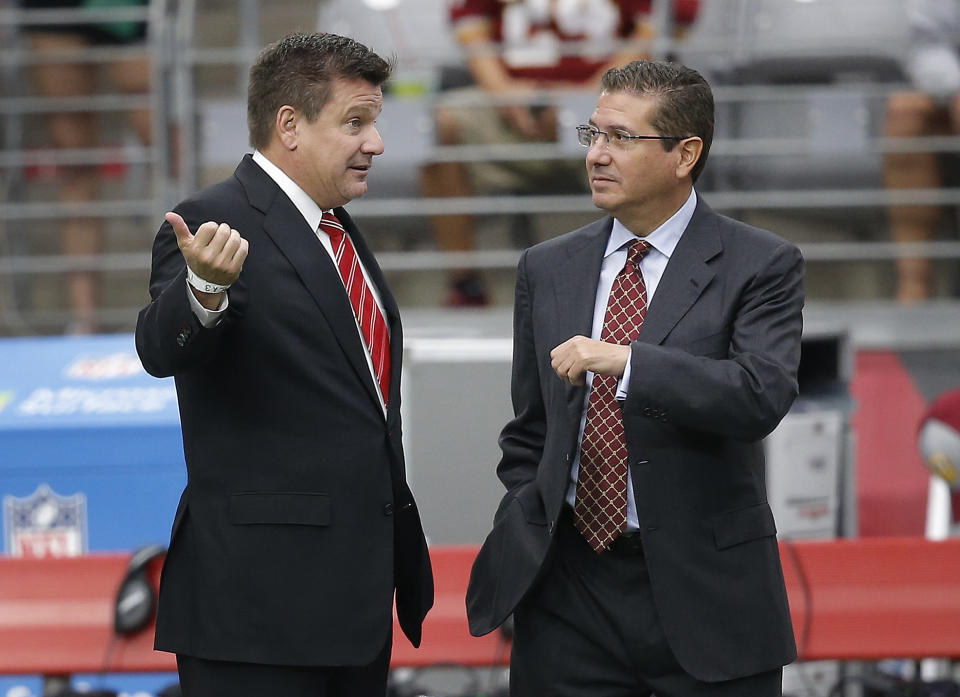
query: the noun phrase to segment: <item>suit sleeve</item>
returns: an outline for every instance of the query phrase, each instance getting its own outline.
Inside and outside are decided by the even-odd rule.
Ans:
[[[214,327],[204,328],[191,308],[186,281],[186,265],[170,223],[163,222],[154,241],[150,285],[151,302],[139,313],[136,331],[136,347],[145,371],[156,377],[166,377],[188,369],[201,367],[213,357],[235,310],[232,294],[226,317]],[[201,219],[196,205],[183,204],[175,210],[182,216],[191,230],[195,230],[210,217]]]
[[[640,341],[632,343],[631,376],[628,395],[624,405],[625,418],[638,420],[655,418],[667,424],[709,432],[745,441],[758,441],[775,428],[796,398],[803,302],[803,260],[796,246],[785,243],[777,247],[770,258],[744,288],[732,320],[730,350],[727,358],[719,359],[693,355],[676,346],[647,344]]]
[[[513,491],[535,479],[538,466],[544,447],[546,426],[545,413],[540,383],[532,317],[532,301],[527,274],[527,252],[523,252],[518,266],[515,295],[513,355],[511,389],[514,417],[502,430],[499,440],[502,456],[497,469],[498,476],[509,492]]]

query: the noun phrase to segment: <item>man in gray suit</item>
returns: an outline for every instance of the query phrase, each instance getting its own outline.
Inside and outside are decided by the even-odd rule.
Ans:
[[[545,696],[767,697],[781,694],[781,669],[796,653],[771,511],[766,500],[761,439],[777,426],[796,396],[803,300],[801,255],[796,247],[770,233],[713,213],[692,187],[705,164],[713,133],[713,98],[708,84],[696,71],[674,64],[640,61],[607,72],[590,123],[579,127],[594,203],[612,216],[527,250],[518,264],[512,390],[515,417],[501,433],[502,458],[497,471],[507,490],[472,572],[467,601],[472,633],[485,635],[514,613],[515,629],[511,669],[512,697]]]

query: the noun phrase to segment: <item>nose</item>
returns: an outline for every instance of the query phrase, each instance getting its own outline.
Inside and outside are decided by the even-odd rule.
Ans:
[[[384,152],[384,144],[379,132],[374,125],[372,126],[369,135],[365,140],[362,147],[363,154],[379,155]]]
[[[587,149],[586,162],[588,168],[596,164],[604,165],[609,164],[611,160],[610,149],[606,145],[606,140],[602,146],[600,137]]]

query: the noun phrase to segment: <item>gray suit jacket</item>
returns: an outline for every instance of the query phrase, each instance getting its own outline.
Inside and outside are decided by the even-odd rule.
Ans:
[[[631,377],[623,414],[636,502],[656,605],[670,645],[684,669],[703,681],[721,681],[774,669],[797,657],[772,517],[766,498],[762,439],[778,424],[796,397],[803,301],[801,254],[796,247],[770,233],[713,213],[701,199],[667,266],[648,311],[640,337],[632,344]],[[586,391],[559,379],[550,366],[550,349],[577,334],[590,336],[597,280],[612,221],[608,218],[526,250],[519,263],[516,290],[512,395],[515,415],[500,435],[502,458],[496,471],[507,490],[472,572],[467,601],[471,631],[479,636],[500,625],[529,591],[547,556],[568,485]]]

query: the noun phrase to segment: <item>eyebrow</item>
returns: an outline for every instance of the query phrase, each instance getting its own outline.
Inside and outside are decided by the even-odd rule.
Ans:
[[[373,115],[374,117],[379,116],[382,112],[383,108],[382,104],[375,106],[371,104],[358,104],[354,103],[346,108],[344,114],[346,116],[358,115],[367,116]]]
[[[619,130],[628,133],[633,133],[632,129],[622,125],[617,124],[613,124],[607,127],[607,128],[615,131]],[[597,125],[592,118],[588,120],[588,124],[595,128],[599,127]]]

